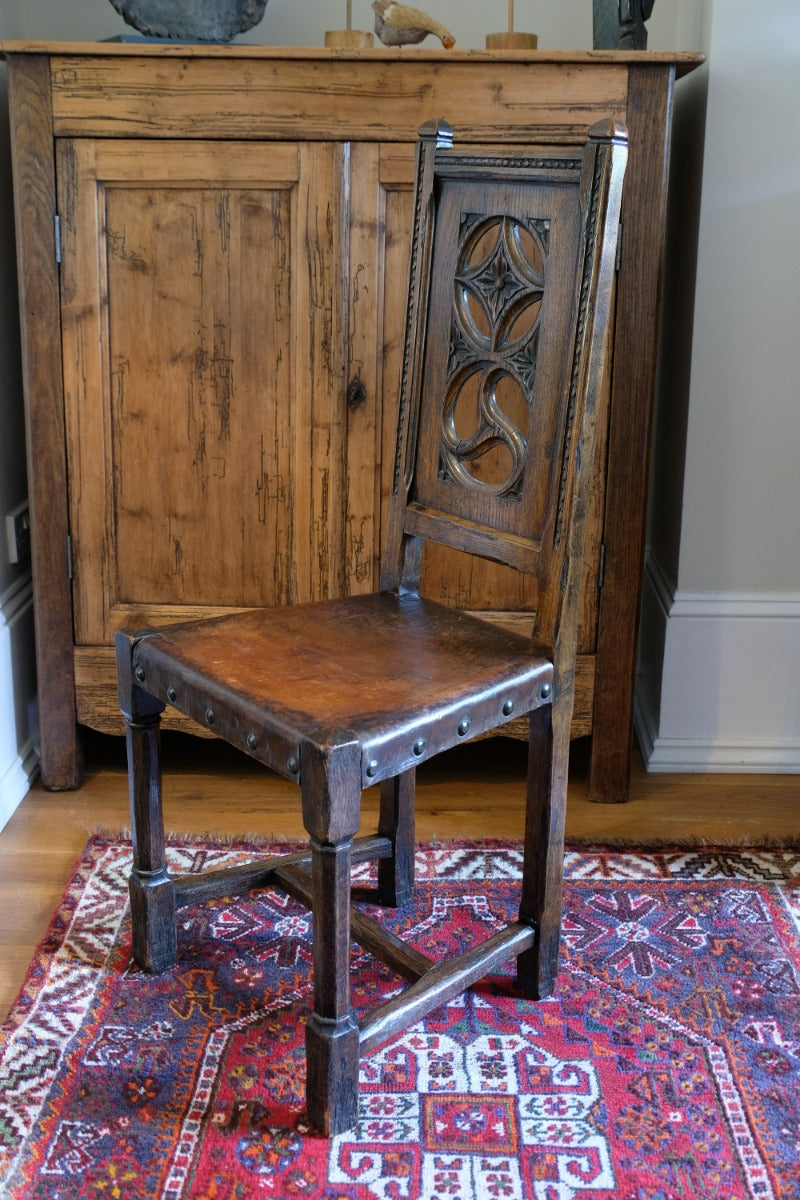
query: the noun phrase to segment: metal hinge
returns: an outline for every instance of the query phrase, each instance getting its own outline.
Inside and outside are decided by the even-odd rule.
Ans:
[[[621,221],[619,222],[617,239],[615,269],[618,274],[620,269],[623,238],[623,225]]]
[[[67,551],[67,571],[69,581],[73,580],[74,574],[73,545],[71,535],[68,534],[66,547]]]
[[[598,572],[598,590],[602,588],[604,583],[605,565],[605,543],[600,543],[600,554]]]
[[[61,223],[59,214],[54,214],[54,221],[55,249],[55,259],[57,264],[62,264],[62,258]]]

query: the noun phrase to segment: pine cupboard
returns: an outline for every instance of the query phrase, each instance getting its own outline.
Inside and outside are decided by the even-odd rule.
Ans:
[[[611,371],[604,390],[582,597],[574,736],[592,734],[590,791],[596,801],[623,801],[627,786],[672,92],[675,78],[701,61],[687,54],[336,51],[269,48],[3,43],[8,65],[28,445],[43,779],[52,789],[76,786],[81,774],[79,725],[120,733],[112,643],[115,629],[375,589],[383,520],[391,479],[412,205],[413,144],[423,120],[444,115],[463,144],[578,144],[601,115],[625,121],[630,134]],[[537,596],[511,572],[443,550],[432,551],[423,567],[426,593],[527,629]],[[183,718],[166,716],[165,726],[190,728]]]

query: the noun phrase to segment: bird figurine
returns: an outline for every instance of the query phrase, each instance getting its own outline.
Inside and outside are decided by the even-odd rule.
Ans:
[[[433,34],[440,39],[445,49],[450,49],[455,43],[455,38],[443,25],[418,9],[389,0],[373,0],[372,7],[375,13],[375,32],[382,43],[388,46],[399,46],[419,43],[429,34]]]

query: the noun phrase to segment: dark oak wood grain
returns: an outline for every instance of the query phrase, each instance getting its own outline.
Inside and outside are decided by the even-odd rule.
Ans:
[[[26,439],[29,498],[32,528],[32,571],[35,605],[35,638],[39,691],[39,722],[47,732],[41,746],[42,778],[66,789],[80,785],[83,769],[75,735],[76,721],[72,657],[72,597],[68,571],[68,501],[61,358],[59,290],[54,221],[56,210],[49,56],[9,61],[9,99],[21,325],[23,382],[26,396],[36,396],[36,404],[26,404]]]
[[[415,980],[421,977],[434,965],[432,960],[406,943],[378,922],[362,913],[355,905],[351,905],[350,918],[350,930],[353,940],[382,961],[403,978]],[[308,907],[313,909],[313,892],[308,874],[296,865],[280,866],[276,871],[277,879],[281,887]]]
[[[636,641],[641,597],[653,390],[656,366],[661,295],[661,266],[664,232],[673,67],[663,66],[659,72],[632,69],[627,120],[630,134],[631,169],[623,203],[623,245],[620,263],[613,358],[625,368],[615,373],[611,402],[607,488],[604,581],[599,607],[593,733],[596,748],[589,777],[590,798],[606,803],[625,802],[628,793],[635,676]]]
[[[381,902],[392,907],[400,905],[412,895],[414,885],[415,821],[415,776],[413,768],[382,782],[380,786],[380,811],[378,833],[392,839],[392,855],[378,862],[378,889]]]
[[[163,815],[160,755],[160,717],[165,704],[138,687],[132,655],[137,640],[120,632],[117,636],[118,686],[120,707],[125,721],[129,770],[129,794],[133,859],[129,882],[134,957],[147,971],[160,972],[174,965],[177,953],[175,884],[167,871]]]
[[[523,993],[538,1000],[552,994],[558,969],[566,795],[584,548],[601,393],[606,379],[622,186],[627,154],[626,129],[611,119],[595,126],[583,151],[509,147],[495,151],[453,148],[451,128],[439,119],[424,125],[418,145],[408,303],[387,540],[379,591],[116,634],[119,700],[127,729],[134,856],[130,881],[135,958],[149,971],[174,963],[176,906],[273,881],[313,911],[314,1008],[306,1027],[308,1120],[328,1136],[357,1123],[359,1057],[512,957]],[[436,963],[351,904],[351,871],[354,860],[378,859],[377,900],[396,907],[413,889],[415,768],[434,755],[527,714],[530,748],[519,919],[451,961]],[[298,785],[310,852],[175,882],[165,868],[158,721],[169,704]],[[527,572],[537,593],[532,636],[526,637],[419,594],[425,539]],[[350,997],[350,946],[352,937],[411,983],[404,992],[357,1022]],[[378,835],[359,840],[362,789],[381,784]]]
[[[462,992],[510,958],[523,953],[531,948],[535,940],[534,928],[528,924],[520,922],[509,926],[491,936],[478,946],[444,963],[438,964],[402,993],[363,1019],[360,1024],[362,1053],[367,1053],[432,1010]]]

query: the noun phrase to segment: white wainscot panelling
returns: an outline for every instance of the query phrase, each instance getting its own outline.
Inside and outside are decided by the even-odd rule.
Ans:
[[[0,829],[4,826],[27,793],[38,768],[38,726],[34,656],[33,605],[30,575],[0,594]]]
[[[649,771],[800,773],[800,594],[777,595],[676,593],[672,598],[663,578],[650,561],[646,575],[643,606],[641,668],[636,707],[636,731]]]

